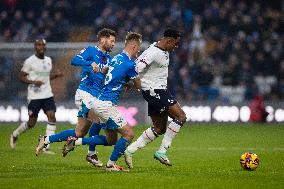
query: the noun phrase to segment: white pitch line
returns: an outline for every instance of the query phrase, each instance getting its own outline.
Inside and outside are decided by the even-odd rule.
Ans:
[[[190,151],[284,151],[284,148],[280,147],[268,148],[262,148],[240,147],[210,147],[206,148],[190,147],[180,147],[176,146],[178,147],[172,147],[171,149],[179,150]],[[145,150],[156,150],[159,148],[157,147],[145,147]]]

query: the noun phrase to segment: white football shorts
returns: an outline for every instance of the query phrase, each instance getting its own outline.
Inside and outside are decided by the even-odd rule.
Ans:
[[[97,98],[93,96],[89,93],[85,91],[78,89],[76,90],[75,99],[75,104],[78,109],[79,109],[78,113],[78,117],[82,117],[86,118],[87,117],[88,113],[93,106],[94,102],[96,99]]]
[[[102,101],[97,99],[94,101],[94,105],[93,108],[95,112],[98,116],[101,122],[104,123],[108,122],[106,130],[107,129],[115,129],[120,128],[126,125],[127,123],[127,121],[126,120],[118,110],[116,105],[112,105],[114,104],[110,101]]]

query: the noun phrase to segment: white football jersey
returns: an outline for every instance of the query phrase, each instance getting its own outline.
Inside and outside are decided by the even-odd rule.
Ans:
[[[27,78],[30,80],[34,81],[36,80],[41,81],[45,84],[43,84],[39,87],[38,87],[33,84],[29,84],[28,87],[28,97],[27,95],[28,100],[41,99],[52,97],[53,95],[50,83],[50,74],[52,67],[52,62],[50,57],[44,56],[44,60],[39,58],[34,55],[33,55],[28,58],[25,61],[21,70],[22,71],[28,74]]]
[[[151,44],[148,49],[147,49],[136,59],[137,70],[141,79],[141,82],[142,90],[159,89],[167,89],[168,68],[169,64],[169,52],[161,49],[155,46],[156,42],[152,44]]]

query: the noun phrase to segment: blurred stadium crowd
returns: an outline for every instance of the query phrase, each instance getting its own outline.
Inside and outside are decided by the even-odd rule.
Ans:
[[[179,98],[189,100],[195,100],[231,102],[240,102],[251,99],[257,94],[263,95],[265,99],[275,101],[284,99],[283,15],[284,4],[281,0],[269,1],[244,0],[240,1],[226,0],[216,1],[200,0],[158,0],[154,1],[144,0],[106,0],[96,1],[86,0],[82,1],[70,0],[49,0],[41,1],[31,0],[27,1],[15,0],[2,0],[0,4],[0,42],[33,42],[35,38],[46,38],[48,42],[88,41],[95,40],[95,33],[103,27],[110,27],[118,32],[118,41],[123,41],[126,31],[135,31],[143,34],[143,40],[151,43],[159,38],[166,26],[173,26],[181,30],[183,35],[179,48],[173,54],[169,81],[172,92]],[[8,89],[4,86],[8,68],[14,62],[0,57],[0,94]],[[75,36],[86,31],[91,31],[86,35],[80,38]]]

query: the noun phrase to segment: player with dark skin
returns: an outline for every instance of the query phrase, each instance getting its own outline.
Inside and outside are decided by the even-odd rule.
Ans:
[[[152,44],[136,59],[137,68],[142,82],[142,93],[143,97],[148,103],[148,114],[151,118],[153,126],[145,130],[136,140],[136,141],[129,145],[125,151],[125,160],[129,168],[133,168],[132,161],[132,155],[139,149],[141,149],[161,135],[164,135],[161,145],[158,151],[155,151],[154,158],[158,160],[163,164],[170,166],[172,165],[166,155],[167,150],[170,148],[172,141],[186,121],[186,115],[177,101],[170,93],[167,88],[167,84],[169,60],[169,52],[177,48],[180,40],[180,35],[179,31],[172,29],[166,29],[164,35],[159,41]],[[168,125],[168,117],[173,119]]]
[[[186,121],[186,115],[179,104],[180,103],[177,103],[169,107],[169,109],[168,111],[163,113],[164,114],[154,115],[150,116],[153,123],[154,128],[155,132],[159,135],[163,135],[166,131],[167,127],[168,117],[169,116],[173,119],[178,120],[183,123],[187,122]],[[156,46],[165,51],[172,51],[177,48],[180,40],[180,38],[174,39],[175,38],[165,37],[158,42]]]
[[[40,39],[35,41],[34,46],[35,52],[35,56],[39,58],[40,59],[44,59],[46,48],[45,40],[44,39]],[[33,84],[38,87],[40,87],[43,83],[42,81],[34,80],[34,81],[27,79],[28,73],[21,71],[20,70],[19,79],[24,83],[29,84]],[[53,111],[46,111],[45,113],[48,119],[48,122],[56,122],[55,112]],[[35,125],[37,121],[37,117],[29,115],[29,119],[27,123],[27,125],[29,128],[33,128]],[[50,80],[53,80],[64,75],[63,74],[60,70],[55,70],[55,72],[50,75]]]

